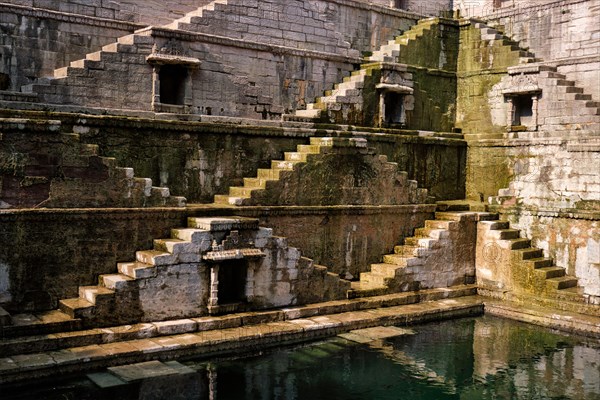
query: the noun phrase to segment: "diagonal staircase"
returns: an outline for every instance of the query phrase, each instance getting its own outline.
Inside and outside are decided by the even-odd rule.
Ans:
[[[481,40],[485,42],[490,46],[499,45],[506,49],[506,53],[513,58],[518,59],[518,64],[526,64],[538,62],[540,60],[536,58],[534,54],[527,49],[522,47],[518,42],[505,35],[499,28],[495,28],[488,25],[485,22],[476,20],[472,20],[472,22],[476,28],[480,30],[481,36]]]
[[[267,169],[258,169],[256,178],[244,178],[244,186],[238,187],[229,187],[229,195],[215,195],[214,200],[216,204],[243,205],[245,200],[252,198],[252,192],[256,191],[265,190],[267,186],[273,184],[278,181],[283,174],[293,171],[295,166],[309,161],[311,155],[319,154],[327,148],[332,148],[334,139],[332,138],[326,138],[310,137],[310,145],[297,145],[297,152],[284,152],[284,160],[275,160],[271,161],[271,168]]]
[[[456,281],[457,275],[451,271],[453,263],[461,264],[460,255],[454,253],[453,248],[460,246],[457,233],[468,229],[470,223],[472,230],[478,220],[498,219],[497,214],[481,212],[471,212],[437,212],[434,220],[426,220],[424,228],[417,228],[413,237],[406,238],[403,245],[394,246],[394,253],[384,255],[382,263],[372,264],[369,272],[360,273],[360,280],[352,283],[352,289],[349,293],[349,297],[360,297],[418,290],[434,287],[448,287],[456,285],[473,283],[475,278],[474,273],[465,275],[465,271],[460,272],[462,276]],[[443,270],[438,270],[440,261],[449,265]]]

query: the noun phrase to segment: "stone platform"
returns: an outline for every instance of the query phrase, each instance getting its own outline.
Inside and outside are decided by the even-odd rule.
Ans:
[[[262,312],[233,314],[219,317],[206,317],[64,333],[13,338],[0,341],[0,385],[69,373],[78,373],[141,362],[212,357],[320,339],[367,328],[382,326],[407,326],[432,321],[482,315],[487,305],[492,314],[533,323],[600,339],[600,318],[545,309],[543,313],[533,307],[498,301],[476,295],[476,286],[471,285],[444,289],[438,289],[308,305]]]

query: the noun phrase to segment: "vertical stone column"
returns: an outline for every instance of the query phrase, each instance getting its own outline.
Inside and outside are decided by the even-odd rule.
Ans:
[[[506,127],[507,125],[507,130],[510,131],[513,124],[514,118],[515,109],[514,102],[514,97],[508,96],[505,97],[507,104],[508,102],[506,118],[507,120]]]
[[[538,129],[538,95],[537,93],[532,95],[532,123],[531,130],[537,131]]]
[[[385,104],[385,91],[380,91],[379,100],[379,115],[378,126],[382,128],[385,124],[386,105]]]
[[[249,303],[252,301],[254,294],[254,277],[255,267],[254,262],[250,262],[248,263],[247,272],[245,292],[246,301]]]
[[[160,70],[161,66],[158,64],[153,64],[153,82],[152,105],[152,111],[159,111],[158,106],[160,103]]]
[[[218,306],[218,287],[219,281],[218,277],[219,273],[219,264],[214,264],[216,265],[211,266],[210,275],[210,288],[209,307]]]

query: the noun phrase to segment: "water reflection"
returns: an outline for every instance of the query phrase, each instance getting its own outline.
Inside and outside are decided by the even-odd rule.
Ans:
[[[177,374],[157,377],[152,365],[112,371],[116,378],[130,377],[128,382],[115,384],[109,370],[48,384],[24,385],[0,389],[2,399],[204,399],[316,400],[397,399],[600,399],[600,344],[595,341],[558,334],[534,326],[488,317],[434,323],[413,327],[414,333],[360,344],[341,338],[296,347],[273,350],[263,354],[220,360],[167,362],[161,367],[165,370],[175,369]],[[154,376],[146,379],[132,379],[139,369]]]

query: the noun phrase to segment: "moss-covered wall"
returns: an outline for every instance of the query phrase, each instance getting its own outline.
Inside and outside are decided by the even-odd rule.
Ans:
[[[412,205],[381,207],[272,207],[243,209],[206,207],[183,210],[170,209],[38,210],[0,210],[0,275],[3,279],[0,289],[0,304],[10,312],[56,308],[58,299],[77,297],[79,286],[96,285],[98,275],[116,273],[116,263],[133,261],[137,250],[152,249],[152,240],[170,237],[170,229],[184,227],[188,216],[202,217],[232,215],[260,218],[260,225],[274,229],[274,235],[287,237],[290,246],[298,247],[303,255],[339,274],[350,274],[356,277],[372,263],[379,262],[381,255],[392,252],[394,246],[402,242],[404,237],[412,236],[415,228],[423,226],[425,220],[433,217],[435,205]]]
[[[487,95],[492,89],[507,73],[507,67],[519,65],[519,51],[506,40],[482,40],[480,29],[470,22],[464,22],[460,28],[460,51],[457,65],[458,81],[458,88],[456,122],[456,127],[461,129],[464,134],[474,134],[497,135],[506,131],[506,126],[495,125],[490,107],[492,102],[498,99],[492,99]]]
[[[26,162],[30,146],[50,146],[61,132],[78,132],[81,143],[99,145],[99,155],[115,157],[120,167],[133,167],[136,177],[151,178],[154,186],[167,186],[172,196],[185,196],[189,203],[212,203],[214,194],[227,194],[230,186],[243,186],[243,177],[255,177],[258,168],[270,168],[272,160],[282,160],[285,151],[295,151],[297,145],[309,143],[309,136],[327,136],[331,130],[291,129],[285,128],[276,123],[253,126],[228,123],[179,122],[104,116],[86,116],[71,114],[61,114],[0,112],[1,115],[29,117],[34,121],[44,118],[56,120],[58,125],[42,125],[34,130],[31,124],[3,124],[2,149],[20,149],[15,160],[17,164]],[[385,135],[365,133],[369,144],[390,161],[399,163],[400,170],[407,170],[409,179],[423,180],[419,185],[430,190],[430,194],[439,199],[454,199],[463,197],[464,177],[462,169],[466,156],[466,143],[460,140],[419,137],[415,132],[389,131],[394,134]],[[15,173],[26,174],[18,164],[8,168],[4,168],[1,173],[14,177]]]

